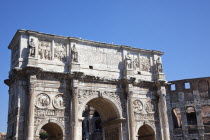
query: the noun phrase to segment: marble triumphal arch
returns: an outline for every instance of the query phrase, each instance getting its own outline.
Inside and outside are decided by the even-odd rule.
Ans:
[[[85,40],[77,38],[60,36],[42,33],[26,30],[18,30],[8,47],[11,51],[11,69],[9,73],[9,77],[5,82],[9,87],[9,102],[8,123],[7,140],[37,140],[41,139],[56,140],[156,140],[169,140],[168,120],[166,106],[166,92],[165,87],[166,85],[165,76],[162,69],[161,55],[164,53],[157,51],[140,49],[122,45],[117,45]]]

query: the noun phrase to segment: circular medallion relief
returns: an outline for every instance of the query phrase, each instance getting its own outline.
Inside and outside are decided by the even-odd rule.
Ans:
[[[60,109],[64,109],[66,107],[67,103],[67,98],[61,94],[55,96],[53,104],[55,108]]]
[[[143,108],[143,105],[140,100],[134,100],[133,103],[133,108],[134,112],[139,113],[141,113]]]
[[[155,111],[154,105],[152,101],[148,101],[145,106],[145,109],[147,113],[154,113]]]
[[[35,102],[36,107],[41,108],[47,108],[48,107],[50,103],[50,99],[48,95],[43,93],[42,93],[38,95],[37,96]]]

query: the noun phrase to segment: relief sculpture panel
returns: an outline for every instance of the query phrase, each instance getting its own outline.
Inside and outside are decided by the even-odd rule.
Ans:
[[[54,107],[58,109],[63,109],[67,106],[68,102],[66,97],[60,94],[58,95],[56,95],[53,102]]]
[[[41,108],[47,108],[50,104],[50,99],[48,95],[43,93],[39,94],[36,98],[35,103],[36,107]]]
[[[125,57],[126,59],[126,63],[127,69],[132,69],[136,70],[139,69],[140,65],[139,64],[138,54],[136,54],[132,55],[128,53]]]
[[[62,62],[66,62],[67,50],[67,45],[64,43],[55,42],[54,51],[54,59],[58,60]]]
[[[51,46],[51,42],[47,41],[40,41],[38,47],[38,54],[40,59],[51,60],[52,60],[52,53]]]
[[[133,103],[133,109],[135,113],[141,113],[143,109],[143,105],[141,101],[139,100],[134,100]]]
[[[143,103],[139,100],[137,99],[133,101],[133,106],[134,116],[136,120],[154,120],[155,107],[153,106],[155,106],[153,101],[152,100],[144,101]]]
[[[154,113],[155,111],[154,103],[150,100],[148,101],[147,101],[145,105],[145,109],[147,113]]]
[[[147,56],[141,56],[140,58],[141,70],[144,71],[150,72],[151,65],[150,62],[150,58]]]

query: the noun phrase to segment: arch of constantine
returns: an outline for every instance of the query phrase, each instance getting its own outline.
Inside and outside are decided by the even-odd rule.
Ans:
[[[169,140],[169,127],[166,104],[166,88],[167,84],[165,78],[162,68],[161,56],[163,53],[159,51],[139,49],[127,46],[110,44],[80,39],[79,38],[59,36],[26,30],[18,30],[8,47],[11,51],[11,68],[8,79],[4,81],[9,87],[9,100],[8,123],[7,140],[39,140],[41,136],[46,136],[50,140],[97,140],[96,137],[100,140]]]

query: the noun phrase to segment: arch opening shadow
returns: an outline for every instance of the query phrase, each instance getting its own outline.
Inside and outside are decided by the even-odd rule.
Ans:
[[[44,139],[49,140],[63,140],[63,134],[62,130],[59,125],[58,125],[55,123],[54,123],[51,122],[46,124],[41,128],[40,133],[40,137],[44,137],[42,136],[45,135],[45,138],[42,139],[46,140]]]
[[[96,109],[100,116],[102,120],[102,122],[113,120],[119,118],[120,118],[120,114],[118,109],[117,108],[115,104],[107,99],[103,98],[97,98],[90,100],[87,104],[87,105],[92,107]]]
[[[108,137],[110,136],[106,134],[108,129],[109,130],[111,129],[108,127],[113,127],[113,125],[115,129],[118,130],[115,138],[114,139],[118,140],[119,138],[119,126],[111,122],[113,121],[120,118],[120,113],[118,109],[115,104],[111,101],[105,98],[95,98],[86,103],[86,106],[83,112],[82,118],[83,116],[84,120],[83,118],[82,137],[82,139],[87,140],[96,140],[111,139]],[[109,122],[110,126],[105,126],[107,122],[108,124]],[[103,132],[104,134],[104,139],[103,136]]]
[[[148,125],[144,125],[140,127],[138,131],[138,140],[155,140],[155,134],[152,128]]]

